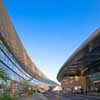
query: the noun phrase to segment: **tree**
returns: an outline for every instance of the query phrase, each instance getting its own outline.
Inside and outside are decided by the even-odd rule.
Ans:
[[[6,80],[10,79],[8,77],[2,69],[0,69],[0,79],[6,82],[8,81]]]
[[[0,95],[0,100],[12,100],[10,97],[10,95],[7,95],[10,93],[10,89],[11,88],[7,87],[7,80],[9,80],[9,78],[8,77],[2,69],[0,69],[0,79],[2,83],[0,85],[0,89],[4,90],[3,91],[2,95]]]

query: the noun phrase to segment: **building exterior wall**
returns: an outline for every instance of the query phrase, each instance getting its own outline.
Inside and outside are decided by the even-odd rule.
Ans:
[[[63,90],[68,92],[79,91],[80,89],[84,89],[82,90],[86,91],[86,77],[80,76],[75,76],[71,77],[64,77],[64,78],[61,82],[61,83]]]
[[[87,82],[88,91],[100,92],[100,72],[95,72],[97,73],[93,73],[87,76],[88,78],[88,84]]]
[[[20,39],[11,21],[6,9],[4,5],[3,0],[0,0],[0,69],[4,71],[7,76],[8,76],[10,81],[9,83],[10,83],[11,85],[12,81],[17,84],[22,84],[22,86],[24,82],[28,82],[30,86],[42,84],[46,84],[51,86],[52,85],[58,85],[53,81],[52,81],[46,77],[42,71],[38,69],[34,62],[33,63],[29,56]]]
[[[70,78],[70,71],[69,73],[68,68],[73,69],[72,67],[73,67],[77,70],[73,72],[77,72],[78,71],[80,76],[84,76],[79,79],[83,81],[77,83],[81,84],[82,88],[86,91],[90,91],[95,92],[99,91],[100,93],[100,28],[98,29],[85,41],[84,42],[72,55],[64,64],[60,70],[57,76],[58,82],[59,80],[62,84],[62,88],[63,86],[65,90],[68,85],[71,89],[72,87],[72,86],[76,85],[76,81],[75,83],[74,81],[75,84],[71,85],[68,79],[69,76]],[[62,79],[64,75],[64,79],[68,82],[63,83],[63,80]],[[78,74],[74,74],[73,76],[77,75]],[[68,77],[66,78],[65,76],[67,75]]]
[[[7,77],[8,77],[6,86],[9,88],[10,88],[11,93],[13,96],[15,92],[19,92],[19,87],[18,89],[19,85],[18,87],[19,84],[21,88],[21,85],[24,85],[25,82],[29,82],[27,83],[31,86],[36,86],[34,85],[39,84],[39,83],[38,79],[37,81],[34,80],[30,81],[28,80],[32,79],[32,76],[31,76],[21,68],[21,67],[16,61],[6,47],[3,43],[1,39],[0,42],[0,72],[2,70]],[[0,86],[2,83],[1,81],[3,81],[0,76]],[[7,85],[8,83],[8,87]]]
[[[37,78],[40,79],[44,79],[44,81],[47,77],[41,72],[43,71],[40,71],[32,61],[28,55],[18,35],[17,34],[17,33],[12,23],[5,7],[3,3],[3,0],[0,0],[0,39],[1,37],[3,42],[4,42],[12,55],[24,70],[32,76]]]

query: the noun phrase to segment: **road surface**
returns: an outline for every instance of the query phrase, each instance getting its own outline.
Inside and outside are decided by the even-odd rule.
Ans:
[[[68,94],[62,94],[58,93],[60,94],[49,92],[45,94],[45,98],[46,96],[48,100],[100,100],[100,99],[99,95],[98,97],[94,96],[90,96],[82,95],[76,94],[78,95]]]
[[[68,94],[64,94],[60,95],[62,94],[57,94],[51,92],[44,94],[45,95],[39,94],[39,93],[34,96],[30,99],[26,99],[28,98],[23,97],[17,100],[100,100],[100,99],[99,95],[98,97],[94,96],[86,96],[78,95]]]

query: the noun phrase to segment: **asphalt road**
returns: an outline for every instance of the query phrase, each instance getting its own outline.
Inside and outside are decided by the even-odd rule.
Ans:
[[[84,96],[80,95],[66,94],[61,94],[63,95],[54,93],[51,92],[49,92],[43,95],[41,94],[36,94],[36,95],[29,99],[28,99],[24,97],[17,100],[100,100],[100,97],[92,96]]]

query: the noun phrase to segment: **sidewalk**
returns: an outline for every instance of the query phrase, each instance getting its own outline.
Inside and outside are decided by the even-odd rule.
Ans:
[[[100,93],[92,92],[85,94],[72,94],[74,95],[87,96],[96,97],[100,98]]]
[[[39,93],[37,94],[34,96],[33,96],[32,100],[48,100],[46,97]]]
[[[39,93],[38,93],[29,99],[26,97],[22,97],[17,100],[48,100],[46,97]]]
[[[100,96],[100,93],[92,92],[88,93],[87,94],[87,95],[92,96]]]

